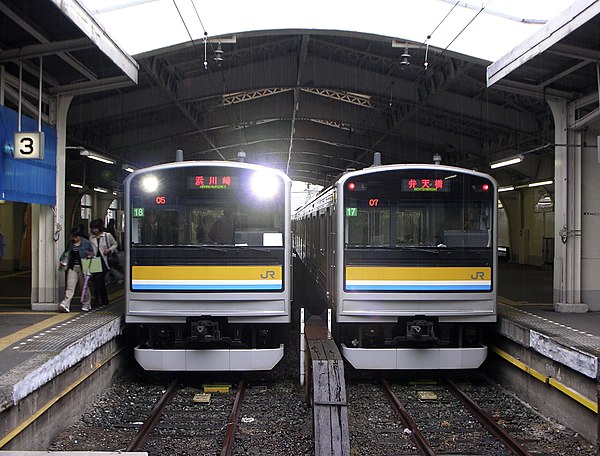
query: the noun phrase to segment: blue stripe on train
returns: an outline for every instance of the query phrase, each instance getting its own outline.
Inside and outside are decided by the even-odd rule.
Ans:
[[[267,290],[282,290],[282,285],[192,285],[194,284],[186,285],[169,285],[165,284],[151,285],[143,284],[145,285],[139,285],[133,284],[131,288],[135,291],[171,291],[186,290],[209,291],[238,290],[252,290],[256,291]]]
[[[491,289],[490,285],[347,285],[345,290],[352,291],[490,291]]]

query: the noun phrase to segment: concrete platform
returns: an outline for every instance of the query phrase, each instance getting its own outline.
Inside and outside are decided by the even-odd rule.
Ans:
[[[550,359],[574,370],[596,381],[600,376],[598,361],[600,354],[600,312],[574,313],[563,313],[554,311],[546,306],[528,306],[511,301],[501,297],[498,304],[498,332],[503,336]]]
[[[16,404],[22,399],[71,367],[77,364],[99,348],[122,333],[123,325],[123,310],[122,299],[110,305],[94,309],[88,312],[73,312],[66,314],[49,314],[39,315],[33,312],[13,312],[0,314],[0,325],[5,332],[11,328],[17,330],[0,340],[0,412]]]
[[[499,284],[498,321],[495,327],[496,331],[490,335],[488,357],[484,365],[486,372],[544,415],[552,417],[592,443],[600,442],[600,422],[598,418],[598,406],[600,395],[598,359],[600,355],[600,312],[566,313],[560,311],[564,308],[553,303],[553,275],[552,264],[539,267],[501,262],[498,270]],[[576,307],[569,307],[565,310],[581,310]]]
[[[82,312],[80,304],[74,299],[69,313],[31,311],[30,306],[30,276],[28,271],[0,276],[0,449],[0,454],[37,454],[30,451],[25,453],[16,450],[35,450],[45,448],[52,439],[54,426],[48,426],[49,422],[69,423],[86,403],[86,397],[93,397],[95,388],[101,388],[110,384],[112,372],[121,364],[114,356],[123,352],[122,345],[118,340],[124,329],[123,300],[123,286],[111,286],[109,290],[110,306],[94,307],[88,312]],[[75,403],[70,403],[66,398],[66,392],[79,387],[79,393],[74,396]],[[92,374],[98,379],[96,384],[81,385]],[[32,421],[35,415],[44,414],[44,420]],[[71,454],[93,454],[88,452]],[[111,367],[102,370],[105,365]]]

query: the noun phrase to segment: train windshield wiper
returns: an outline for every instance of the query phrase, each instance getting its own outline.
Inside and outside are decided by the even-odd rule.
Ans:
[[[225,248],[216,247],[204,245],[200,246],[198,246],[202,249],[208,251],[215,252],[219,252],[224,254],[228,252],[229,250]]]
[[[428,248],[418,247],[406,247],[402,249],[413,251],[430,253],[435,254],[439,254],[441,251],[439,248],[435,247]],[[446,250],[442,250],[445,252],[446,252]]]

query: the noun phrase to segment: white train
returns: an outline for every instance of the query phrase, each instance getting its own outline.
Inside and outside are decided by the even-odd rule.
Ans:
[[[290,201],[291,181],[285,174],[269,168],[240,162],[179,161],[137,170],[125,180],[126,324],[136,332],[135,359],[146,370],[190,371],[270,370],[283,358],[285,336],[289,328],[290,317],[291,270]]]
[[[408,164],[376,166],[346,173],[297,212],[293,218],[294,247],[333,314],[333,334],[345,358],[357,369],[460,369],[477,367],[486,359],[487,347],[481,343],[485,325],[496,321],[497,273],[497,183],[489,175],[465,169],[441,165]]]

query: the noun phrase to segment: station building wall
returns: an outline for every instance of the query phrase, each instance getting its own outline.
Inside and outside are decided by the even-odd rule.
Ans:
[[[600,131],[600,120],[586,130],[584,143],[593,147],[582,147],[582,174],[581,178],[582,184],[582,215],[581,230],[582,234],[581,263],[582,272],[581,297],[583,303],[588,305],[589,311],[600,311],[600,189],[599,185],[600,179],[600,151],[598,147]]]

